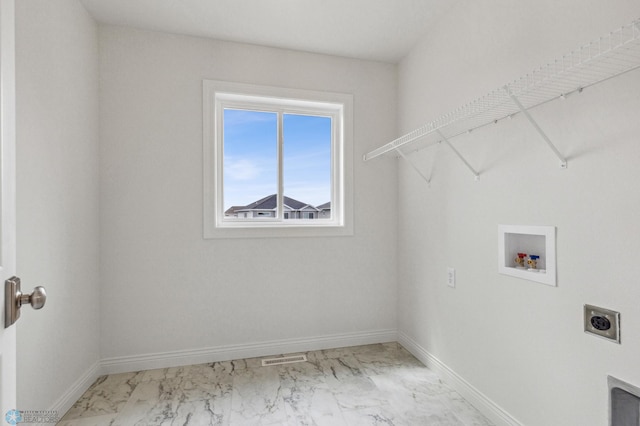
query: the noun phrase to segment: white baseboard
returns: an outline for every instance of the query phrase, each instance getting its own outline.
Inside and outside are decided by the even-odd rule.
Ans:
[[[498,426],[524,426],[521,423],[455,372],[445,364],[419,345],[411,338],[402,332],[398,332],[398,342],[429,368],[440,375],[445,382],[454,389],[472,405],[490,420]]]
[[[55,412],[59,415],[60,419],[95,381],[101,374],[101,370],[100,361],[96,361],[91,367],[84,372],[82,376],[78,378],[64,394],[50,407],[49,411]]]
[[[308,351],[397,341],[397,330],[390,329],[312,337],[308,338],[288,339],[247,344],[231,345],[197,349],[108,358],[101,361],[101,374],[112,374],[153,369],[232,360]]]

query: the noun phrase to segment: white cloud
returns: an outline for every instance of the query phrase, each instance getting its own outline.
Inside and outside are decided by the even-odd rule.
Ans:
[[[255,163],[248,159],[240,159],[236,160],[228,157],[225,162],[225,177],[236,180],[245,181],[254,179],[260,175],[261,170]]]

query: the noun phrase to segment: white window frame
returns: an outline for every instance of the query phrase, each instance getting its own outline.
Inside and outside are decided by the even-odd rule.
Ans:
[[[344,236],[353,235],[353,96],[346,94],[244,84],[210,80],[203,80],[203,93],[204,213],[204,238],[298,237],[329,236]],[[222,117],[225,108],[277,111],[283,114],[298,114],[317,115],[319,111],[332,118],[332,190],[331,201],[332,219],[285,220],[283,212],[283,187],[278,188],[280,213],[278,218],[263,218],[259,220],[225,219],[223,197],[223,140]],[[282,163],[278,172],[282,174]]]

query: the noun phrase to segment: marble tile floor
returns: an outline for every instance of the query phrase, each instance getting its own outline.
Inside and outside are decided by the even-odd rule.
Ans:
[[[262,367],[258,358],[101,376],[74,405],[57,425],[65,426],[150,426],[189,425],[316,425],[320,426],[365,425],[491,426],[490,422],[453,390],[397,343],[388,343],[306,352],[308,362]]]

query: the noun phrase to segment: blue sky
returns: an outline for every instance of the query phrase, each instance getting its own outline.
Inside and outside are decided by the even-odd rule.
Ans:
[[[245,205],[277,192],[277,113],[241,110],[225,109],[224,114],[224,210],[232,206]],[[285,114],[283,118],[284,156],[284,195],[316,206],[330,201],[331,118],[327,117]]]

